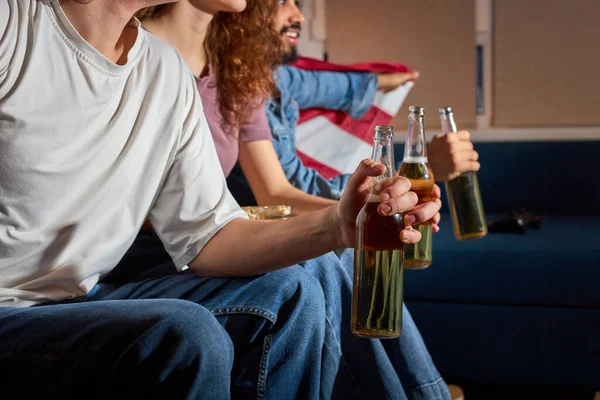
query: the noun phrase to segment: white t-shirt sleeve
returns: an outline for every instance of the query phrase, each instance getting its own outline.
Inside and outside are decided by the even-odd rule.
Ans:
[[[35,12],[33,8],[30,0],[4,0],[0,2],[0,100],[8,90],[6,81],[10,72],[9,67],[13,64],[19,64],[13,66],[14,71],[19,71],[25,55],[28,31],[27,19],[30,13]]]
[[[155,203],[150,213],[150,221],[179,270],[193,260],[213,236],[234,218],[247,218],[246,214],[239,206],[227,188],[226,183],[208,125],[203,112],[200,98],[190,73],[190,82],[187,87],[188,95],[191,99],[187,106],[179,147],[172,166]]]
[[[11,7],[14,2],[13,0],[7,0],[5,1],[0,3],[0,38],[4,38],[5,33],[8,25],[9,15],[10,17],[12,7]]]
[[[16,3],[14,0],[0,1],[0,84],[4,79],[11,55],[11,48],[14,49],[14,43],[16,39],[9,28],[9,21],[16,16]]]

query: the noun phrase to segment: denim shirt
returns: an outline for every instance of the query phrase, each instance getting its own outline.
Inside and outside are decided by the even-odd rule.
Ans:
[[[273,136],[273,144],[287,178],[296,187],[310,194],[332,199],[339,199],[347,183],[349,175],[342,175],[329,179],[324,178],[315,170],[304,166],[296,153],[295,142],[295,135],[300,110],[317,107],[344,111],[357,120],[368,111],[374,99],[378,82],[376,74],[366,73],[347,73],[301,70],[291,66],[279,66],[275,72],[276,83],[279,91],[279,97],[268,99],[265,106],[270,128]]]

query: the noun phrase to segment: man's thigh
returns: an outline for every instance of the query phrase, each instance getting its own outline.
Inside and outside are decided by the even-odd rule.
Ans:
[[[296,265],[254,277],[234,278],[207,278],[199,277],[193,271],[176,272],[167,266],[163,270],[164,276],[127,283],[120,286],[103,283],[99,284],[91,296],[86,297],[86,301],[134,299],[152,299],[165,298],[185,300],[200,304],[210,310],[214,315],[235,314],[255,315],[268,320],[274,324],[277,319],[280,308],[301,290],[312,290],[319,287],[313,284],[314,280],[302,267]],[[303,284],[308,288],[302,289]]]
[[[213,316],[199,305],[181,301],[167,300],[156,300],[81,302],[77,299],[71,303],[45,305],[27,308],[0,308],[0,370],[3,398],[62,398],[93,397],[119,387],[137,387],[136,383],[147,382],[150,386],[140,386],[136,393],[140,394],[154,383],[160,383],[160,368],[169,369],[169,365],[177,362],[188,363],[189,354],[182,356],[180,360],[174,360],[176,344],[180,337],[186,337],[186,349],[180,349],[192,353],[207,350],[225,360],[229,353],[229,366],[224,360],[224,368],[212,364],[211,370],[222,370],[227,376],[232,364],[232,347],[225,332]],[[194,342],[196,337],[203,337],[202,341]],[[152,365],[144,363],[152,358]],[[229,384],[225,377],[223,384]]]
[[[293,398],[303,393],[311,393],[310,397],[318,396],[325,318],[323,292],[317,281],[303,268],[297,265],[254,277],[246,278],[201,278],[191,271],[168,273],[161,277],[131,282],[117,287],[107,283],[100,283],[86,301],[157,298],[172,298],[199,304],[208,309],[228,333],[235,350],[232,380],[232,396],[239,398],[250,398],[258,392],[264,393],[265,398]],[[289,356],[294,351],[294,357]]]

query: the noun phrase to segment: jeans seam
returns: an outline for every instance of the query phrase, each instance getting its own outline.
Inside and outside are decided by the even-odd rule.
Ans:
[[[444,379],[441,377],[433,381],[419,385],[411,389],[406,391],[407,395],[409,393],[413,393],[419,390],[421,390],[428,387],[433,386],[439,385],[440,383],[444,382]]]
[[[277,319],[276,315],[266,310],[257,307],[239,306],[227,306],[229,307],[207,308],[214,316],[233,314],[251,314],[259,316],[268,319],[272,324],[276,323]]]
[[[261,400],[265,398],[266,382],[266,373],[267,369],[268,357],[271,345],[272,335],[267,335],[264,340],[262,356],[261,357],[257,388],[257,399]]]

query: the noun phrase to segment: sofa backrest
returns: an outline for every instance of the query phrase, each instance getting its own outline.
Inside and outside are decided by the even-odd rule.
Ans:
[[[513,210],[522,208],[542,214],[600,214],[600,141],[586,141],[584,142],[497,142],[475,143],[475,149],[479,153],[482,166],[478,175],[484,206],[486,213],[507,213]],[[396,163],[400,165],[404,145],[395,145]],[[442,193],[443,211],[448,211],[444,193]]]

